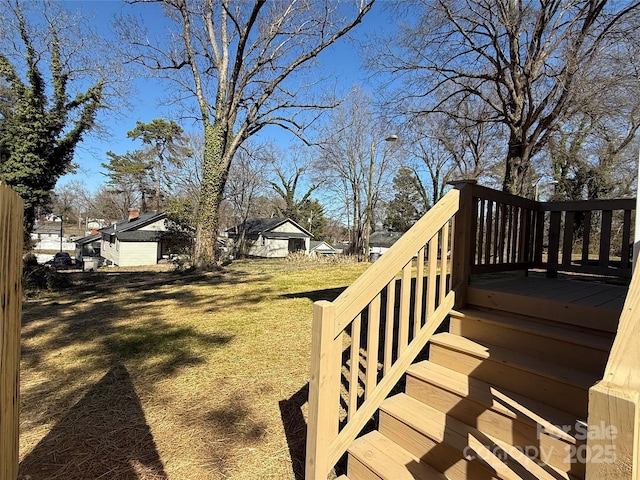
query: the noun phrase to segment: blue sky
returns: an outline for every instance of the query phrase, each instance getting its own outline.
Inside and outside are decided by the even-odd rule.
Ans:
[[[109,134],[109,138],[101,139],[89,135],[76,150],[75,161],[80,166],[76,174],[63,177],[58,183],[58,187],[74,180],[80,180],[89,191],[95,191],[99,185],[106,181],[100,164],[107,161],[106,152],[111,151],[121,154],[142,146],[126,137],[126,132],[135,127],[136,121],[148,122],[155,118],[175,119],[171,108],[160,105],[160,101],[167,88],[175,88],[172,84],[158,80],[140,79],[135,82],[136,92],[132,109],[124,113],[121,118],[113,118],[103,115],[101,119]],[[339,79],[340,87],[346,90],[357,84],[367,89],[369,73],[362,69],[357,46],[348,39],[343,39],[322,53],[318,58],[323,75],[330,74]],[[131,13],[143,15],[148,28],[161,28],[163,20],[161,9],[156,4],[136,5],[129,5],[119,1],[95,1],[86,0],[66,2],[70,9],[80,8],[91,21],[99,22],[98,27],[103,33],[108,33],[115,13]],[[352,34],[357,39],[363,39],[371,32],[389,27],[382,3],[378,2]],[[255,140],[273,142],[283,149],[296,140],[292,135],[277,127],[264,129]],[[197,126],[184,125],[185,130],[199,131]]]

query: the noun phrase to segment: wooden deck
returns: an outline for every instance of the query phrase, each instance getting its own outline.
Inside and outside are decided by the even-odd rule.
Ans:
[[[551,320],[560,321],[578,326],[615,332],[628,290],[628,286],[611,283],[595,279],[562,278],[550,279],[534,273],[529,276],[517,276],[497,278],[482,278],[472,282],[469,290],[471,303],[487,308],[493,308],[499,304],[511,312],[523,314],[528,310]]]

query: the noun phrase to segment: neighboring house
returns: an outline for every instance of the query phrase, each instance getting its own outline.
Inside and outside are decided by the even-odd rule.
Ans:
[[[323,241],[310,241],[310,249],[309,254],[314,255],[333,256],[337,254],[338,250],[329,244]]]
[[[43,224],[35,225],[31,234],[31,239],[36,240],[50,239],[54,239],[59,241],[61,233],[61,227],[60,223],[56,224]]]
[[[111,225],[100,230],[101,239],[100,246],[100,254],[105,260],[107,264],[122,266],[131,266],[154,265],[164,256],[168,256],[167,243],[163,241],[167,234],[166,213],[157,213],[140,214],[136,211],[132,211],[129,219]]]
[[[249,256],[267,258],[278,258],[285,257],[290,253],[298,252],[309,253],[311,233],[289,218],[265,218],[246,221],[245,225],[238,225],[226,231],[228,237],[234,240],[237,245],[242,236],[243,229],[246,243],[246,249],[245,254]]]
[[[374,258],[374,259],[383,254],[400,238],[403,234],[399,232],[392,232],[381,230],[383,231],[377,231],[372,233],[370,239],[370,253]]]
[[[100,257],[102,235],[96,229],[91,234],[75,241],[75,258],[77,263],[83,263],[83,258],[90,257]]]

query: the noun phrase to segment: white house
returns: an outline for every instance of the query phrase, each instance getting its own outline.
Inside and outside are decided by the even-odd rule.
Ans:
[[[139,214],[134,210],[127,220],[116,223],[98,231],[101,236],[100,249],[100,256],[104,258],[107,264],[122,266],[154,265],[164,256],[163,245],[163,235],[167,230],[165,213],[157,213]]]
[[[237,246],[243,235],[246,243],[245,255],[266,258],[281,258],[295,252],[309,253],[311,233],[289,218],[264,218],[251,220],[227,230],[227,235],[235,241]]]
[[[310,241],[310,255],[335,256],[338,252],[338,250],[329,244],[323,241]]]

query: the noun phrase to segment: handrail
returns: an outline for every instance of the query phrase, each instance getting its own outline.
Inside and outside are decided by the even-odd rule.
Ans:
[[[589,429],[585,457],[588,461],[586,471],[586,480],[634,480],[640,477],[640,355],[640,337],[638,333],[640,326],[640,269],[635,269],[619,322],[617,333],[612,347],[602,380],[589,389],[588,421]]]
[[[451,190],[357,280],[333,302],[320,301],[314,304],[307,446],[306,475],[307,480],[326,479],[328,474],[423,348],[454,306],[455,293],[452,287],[452,268],[455,256],[465,252],[456,252],[454,218],[459,211],[461,194],[460,190]]]

